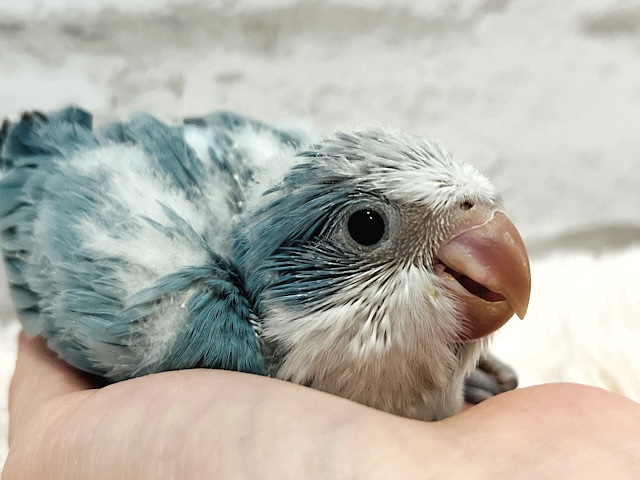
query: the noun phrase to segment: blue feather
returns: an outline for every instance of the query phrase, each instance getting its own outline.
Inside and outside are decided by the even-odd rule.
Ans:
[[[131,143],[141,146],[153,161],[158,170],[167,174],[176,186],[187,194],[187,198],[191,200],[200,195],[201,186],[199,180],[203,178],[203,164],[199,162],[194,153],[187,145],[178,127],[170,127],[166,125],[147,114],[138,114],[133,116],[124,130],[124,137]]]
[[[146,114],[135,115],[126,123],[113,123],[93,132],[90,114],[73,107],[49,114],[25,114],[19,122],[3,124],[0,155],[8,171],[0,181],[0,218],[1,246],[18,315],[29,334],[46,336],[50,347],[71,364],[83,370],[118,380],[151,372],[200,366],[266,373],[252,304],[256,296],[247,293],[241,277],[232,265],[214,251],[211,244],[163,198],[151,198],[160,206],[161,216],[131,216],[124,203],[108,194],[114,180],[108,170],[85,172],[81,165],[92,151],[98,156],[119,144],[133,152],[141,149],[151,166],[149,177],[167,179],[185,200],[208,211],[214,231],[220,205],[203,205],[212,174],[232,185],[230,203],[238,214],[243,195],[242,188],[252,179],[252,170],[233,146],[233,135],[241,128],[267,129],[288,145],[301,145],[303,136],[281,132],[248,119],[223,113],[185,122],[185,126],[168,126]],[[123,272],[150,270],[145,265],[119,253],[96,257],[81,226],[87,221],[106,230],[113,240],[130,238],[145,223],[164,239],[180,242],[209,259],[201,265],[191,265],[167,275],[159,275],[152,284],[131,295],[120,283]],[[134,346],[142,330],[177,295],[185,295],[186,321],[175,334],[175,341],[163,357],[150,363]],[[208,144],[208,158],[199,158],[185,140],[185,129],[194,129]],[[117,167],[118,158],[111,159],[114,169],[127,167]]]

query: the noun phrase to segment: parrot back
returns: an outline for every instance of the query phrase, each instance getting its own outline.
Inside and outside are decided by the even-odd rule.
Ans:
[[[47,338],[49,346],[71,364],[83,370],[117,380],[158,371],[197,367],[225,368],[263,374],[265,368],[258,334],[260,325],[243,282],[229,257],[231,250],[230,230],[243,211],[254,168],[246,149],[238,147],[237,136],[257,130],[284,149],[295,150],[303,137],[269,128],[252,120],[223,112],[169,126],[145,114],[134,115],[128,123],[114,123],[94,132],[91,115],[73,107],[49,114],[29,113],[14,123],[5,122],[0,133],[0,163],[5,171],[0,181],[0,241],[11,292],[20,319],[27,333]]]

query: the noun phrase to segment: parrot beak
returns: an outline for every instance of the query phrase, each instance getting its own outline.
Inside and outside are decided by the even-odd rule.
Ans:
[[[463,328],[459,340],[466,341],[474,340],[490,334],[506,323],[516,313],[521,319],[525,316],[530,298],[531,280],[529,261],[523,241],[514,225],[503,212],[480,206],[474,206],[468,211],[461,211],[459,221],[451,239],[439,249],[438,258],[441,263],[436,270],[448,288],[460,302],[460,310],[463,317]]]

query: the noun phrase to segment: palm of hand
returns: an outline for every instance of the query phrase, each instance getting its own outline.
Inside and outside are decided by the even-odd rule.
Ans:
[[[96,389],[94,382],[57,360],[40,340],[29,340],[22,336],[16,373],[12,383],[10,403],[10,452],[2,480],[24,479],[203,478],[409,478],[432,475],[438,478],[514,478],[537,478],[552,473],[556,478],[602,478],[605,474],[617,478],[635,478],[640,468],[640,406],[625,398],[590,387],[574,385],[546,385],[505,393],[441,422],[425,423],[397,417],[311,389],[257,376],[214,370],[192,370],[160,373]]]

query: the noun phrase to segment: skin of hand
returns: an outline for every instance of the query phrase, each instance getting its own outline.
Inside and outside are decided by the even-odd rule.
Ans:
[[[97,388],[92,380],[65,365],[49,352],[42,341],[21,335],[17,365],[10,392],[10,451],[1,480],[32,479],[194,479],[205,478],[228,479],[304,479],[485,478],[497,479],[552,478],[636,478],[640,467],[640,404],[596,388],[570,384],[553,384],[521,389],[502,394],[445,420],[433,424],[401,418],[298,385],[252,375],[212,370],[189,370],[156,374]]]

